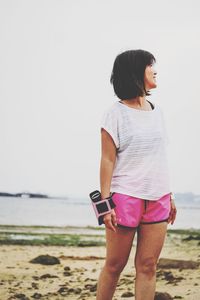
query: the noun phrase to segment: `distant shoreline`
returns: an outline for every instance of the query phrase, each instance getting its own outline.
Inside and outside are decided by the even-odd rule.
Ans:
[[[45,194],[37,193],[24,192],[18,193],[14,193],[0,192],[0,197],[20,197],[25,198],[23,197],[30,198],[49,198],[49,196]]]

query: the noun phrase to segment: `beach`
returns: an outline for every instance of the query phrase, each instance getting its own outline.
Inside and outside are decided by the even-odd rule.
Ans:
[[[105,256],[105,245],[104,228],[82,227],[60,227],[0,226],[0,300],[29,299],[50,299],[54,300],[67,299],[74,300],[72,299],[95,300],[97,279],[104,264]],[[199,251],[200,245],[200,230],[169,230],[158,262],[157,271],[157,282],[156,291],[170,294],[175,299],[179,299],[196,300],[200,299],[200,274],[199,270],[200,260],[200,255]],[[121,274],[115,294],[113,299],[134,299],[134,291],[133,287],[135,278],[134,259],[135,247],[136,239],[135,239],[128,262],[126,266]],[[37,258],[36,264],[32,261]],[[56,260],[51,262],[49,258]]]

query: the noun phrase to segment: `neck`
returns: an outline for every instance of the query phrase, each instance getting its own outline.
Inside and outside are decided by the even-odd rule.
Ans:
[[[124,99],[123,101],[124,103],[139,107],[141,108],[142,107],[146,106],[147,102],[146,97],[144,96],[140,97],[142,96],[140,96],[130,99]]]

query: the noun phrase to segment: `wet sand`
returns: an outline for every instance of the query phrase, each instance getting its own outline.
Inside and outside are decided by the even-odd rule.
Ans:
[[[42,245],[38,246],[22,245],[0,245],[0,300],[8,300],[21,299],[25,300],[32,299],[49,299],[53,300],[68,299],[95,300],[96,288],[97,280],[105,259],[105,246],[86,247],[68,246],[46,246]],[[200,263],[199,240],[190,238],[184,242],[184,238],[190,235],[174,234],[169,233],[166,239],[165,244],[160,256],[161,259],[179,260],[174,267],[168,262],[160,266],[158,263],[157,274],[157,285],[156,290],[160,292],[167,292],[175,299],[179,299],[196,300],[200,299],[200,269],[196,266]],[[122,299],[134,299],[134,291],[133,287],[135,278],[134,260],[135,246],[134,241],[128,263],[121,274],[115,294],[113,299],[117,300]],[[52,265],[34,264],[29,261],[40,255],[50,255],[59,259],[60,263]],[[191,262],[185,265],[181,265],[180,260],[186,260]],[[192,262],[198,264],[194,266]]]

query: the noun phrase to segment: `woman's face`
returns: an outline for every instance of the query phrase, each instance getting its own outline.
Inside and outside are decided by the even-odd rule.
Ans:
[[[156,75],[157,73],[155,69],[153,64],[149,65],[148,65],[145,70],[144,77],[144,82],[145,88],[147,91],[153,88],[156,88],[157,87],[156,80]]]

